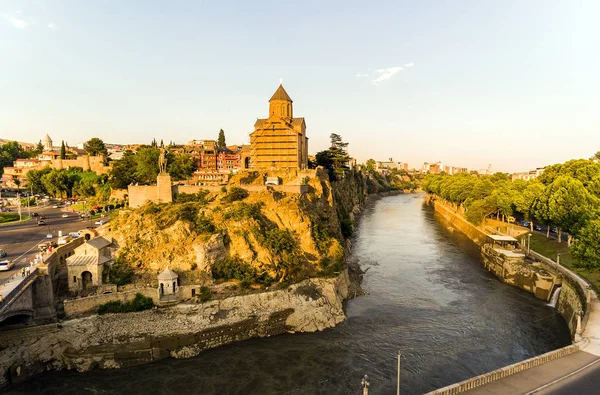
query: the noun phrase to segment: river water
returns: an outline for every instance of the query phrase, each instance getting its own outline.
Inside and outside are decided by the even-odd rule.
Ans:
[[[398,195],[380,199],[366,209],[357,227],[351,259],[356,260],[366,272],[362,286],[371,294],[349,301],[346,306],[347,320],[335,328],[318,333],[285,335],[264,339],[254,339],[208,351],[192,359],[180,360],[167,359],[151,364],[113,371],[99,370],[83,373],[69,371],[45,373],[11,389],[9,393],[64,394],[362,394],[361,381],[364,374],[369,374],[370,394],[394,394],[396,390],[397,352],[401,350],[401,385],[403,394],[423,393],[570,344],[568,327],[556,310],[522,290],[502,284],[481,266],[478,248],[462,234],[448,230],[425,202],[422,195]]]

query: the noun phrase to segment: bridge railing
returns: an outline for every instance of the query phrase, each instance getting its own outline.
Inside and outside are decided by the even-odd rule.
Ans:
[[[4,297],[1,305],[0,306],[0,314],[11,302],[25,287],[29,285],[31,281],[38,275],[38,267],[32,269],[30,273],[26,276],[21,279],[23,280]]]
[[[489,372],[455,384],[430,392],[425,395],[450,395],[462,393],[517,373],[530,369],[548,362],[571,354],[580,350],[577,345],[570,345],[511,365]]]

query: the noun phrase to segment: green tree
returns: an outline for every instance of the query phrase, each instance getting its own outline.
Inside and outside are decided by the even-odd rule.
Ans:
[[[527,182],[524,190],[516,194],[514,202],[516,210],[524,215],[525,219],[530,222],[530,230],[533,231],[535,215],[534,214],[534,203],[544,191],[544,185],[536,179],[534,179]]]
[[[168,163],[167,170],[174,180],[185,180],[190,178],[196,169],[194,162],[189,154],[185,153],[181,153],[179,154],[170,156],[168,159]]]
[[[576,266],[591,268],[596,268],[600,267],[600,238],[597,236],[600,235],[600,219],[593,219],[586,224],[581,230],[572,247],[573,254],[577,259]]]
[[[578,236],[579,232],[597,211],[600,205],[600,200],[588,192],[581,181],[568,176],[559,176],[546,188],[545,192],[548,196],[548,206],[550,221],[557,226],[559,231],[558,238],[558,242],[561,243],[561,230],[566,230],[569,232],[568,241],[570,245],[572,235]]]
[[[10,142],[6,143],[0,147],[0,175],[2,175],[5,167],[13,166],[13,162],[18,159],[25,159],[34,156],[34,151],[26,151],[19,143],[15,141]]]
[[[41,141],[42,140],[38,141],[38,142],[34,151],[34,155],[36,156],[41,154],[44,150],[44,147]]]
[[[136,174],[137,163],[136,156],[131,150],[126,150],[121,159],[113,162],[109,175],[109,182],[112,187],[116,189],[124,189],[137,181]]]
[[[48,192],[45,187],[42,181],[42,177],[53,170],[49,168],[45,168],[40,170],[31,170],[27,172],[26,176],[27,182],[31,190],[35,193],[46,193]]]
[[[595,161],[600,161],[600,151],[596,152],[590,159],[590,160]]]
[[[370,172],[375,172],[376,170],[376,163],[374,159],[368,159],[366,162],[366,170]]]
[[[88,141],[84,144],[84,148],[90,156],[95,156],[102,155],[106,156],[108,153],[107,149],[103,141],[100,138],[94,137]]]
[[[148,184],[155,182],[159,172],[158,162],[160,151],[158,148],[143,148],[137,151],[136,160],[135,178],[139,183]],[[168,159],[167,164],[170,163]]]
[[[220,129],[218,136],[217,144],[218,148],[220,148],[222,149],[226,147],[226,142],[225,135],[223,129]]]
[[[60,158],[64,160],[65,158],[66,160],[66,149],[64,141],[64,139],[61,143]]]

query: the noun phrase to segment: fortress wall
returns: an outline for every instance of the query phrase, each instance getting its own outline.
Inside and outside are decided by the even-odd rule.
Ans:
[[[142,206],[146,201],[156,202],[158,198],[158,189],[156,185],[148,186],[134,186],[130,185],[128,188],[129,202],[129,207],[133,208],[137,208]]]

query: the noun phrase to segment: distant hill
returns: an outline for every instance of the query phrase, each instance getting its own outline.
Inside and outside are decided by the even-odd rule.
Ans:
[[[24,147],[35,147],[37,143],[21,142],[19,142],[20,145]],[[0,146],[12,141],[15,141],[13,140],[0,138]]]

